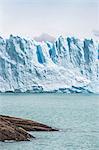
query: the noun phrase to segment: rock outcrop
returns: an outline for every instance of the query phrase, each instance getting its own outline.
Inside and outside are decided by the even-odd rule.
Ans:
[[[6,116],[0,115],[0,141],[10,140],[21,141],[27,141],[31,139],[29,138],[36,138],[27,132],[28,131],[58,131],[58,129],[55,129],[44,124],[37,122],[29,120],[18,118]]]

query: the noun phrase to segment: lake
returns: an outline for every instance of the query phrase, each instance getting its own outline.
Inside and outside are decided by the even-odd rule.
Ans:
[[[13,116],[20,117],[27,119],[35,120],[60,129],[60,131],[56,132],[30,132],[37,138],[26,142],[9,142],[3,143],[5,142],[0,142],[0,150],[99,150],[99,95],[89,94],[88,95],[80,94],[75,95],[71,94],[17,94],[1,94],[0,97],[0,114]]]

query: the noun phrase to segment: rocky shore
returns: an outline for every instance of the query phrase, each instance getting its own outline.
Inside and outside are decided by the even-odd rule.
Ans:
[[[28,141],[32,138],[36,138],[29,133],[27,132],[32,131],[58,131],[58,129],[50,127],[46,125],[35,121],[19,118],[7,116],[0,115],[0,141],[10,140],[19,141]]]

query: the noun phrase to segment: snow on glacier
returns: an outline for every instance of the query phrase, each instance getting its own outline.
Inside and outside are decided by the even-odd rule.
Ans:
[[[65,38],[61,36],[53,43],[47,41],[45,42],[38,42],[34,40],[27,39],[16,36],[11,35],[8,39],[4,39],[0,37],[0,91],[3,92],[11,91],[14,92],[58,92],[56,91],[72,93],[73,92],[90,92],[99,93],[99,43],[92,40],[84,39],[85,40],[80,40],[76,38],[72,37],[65,37]]]

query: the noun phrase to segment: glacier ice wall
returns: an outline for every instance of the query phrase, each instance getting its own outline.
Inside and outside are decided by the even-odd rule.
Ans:
[[[84,39],[86,40],[80,40],[76,38],[72,37],[68,37],[64,38],[61,36],[53,43],[47,42],[49,41],[43,42],[37,42],[33,40],[23,38],[16,36],[11,35],[8,39],[4,39],[0,36],[0,92],[58,92],[76,93],[85,92],[90,92],[99,93],[99,43],[92,40]]]

